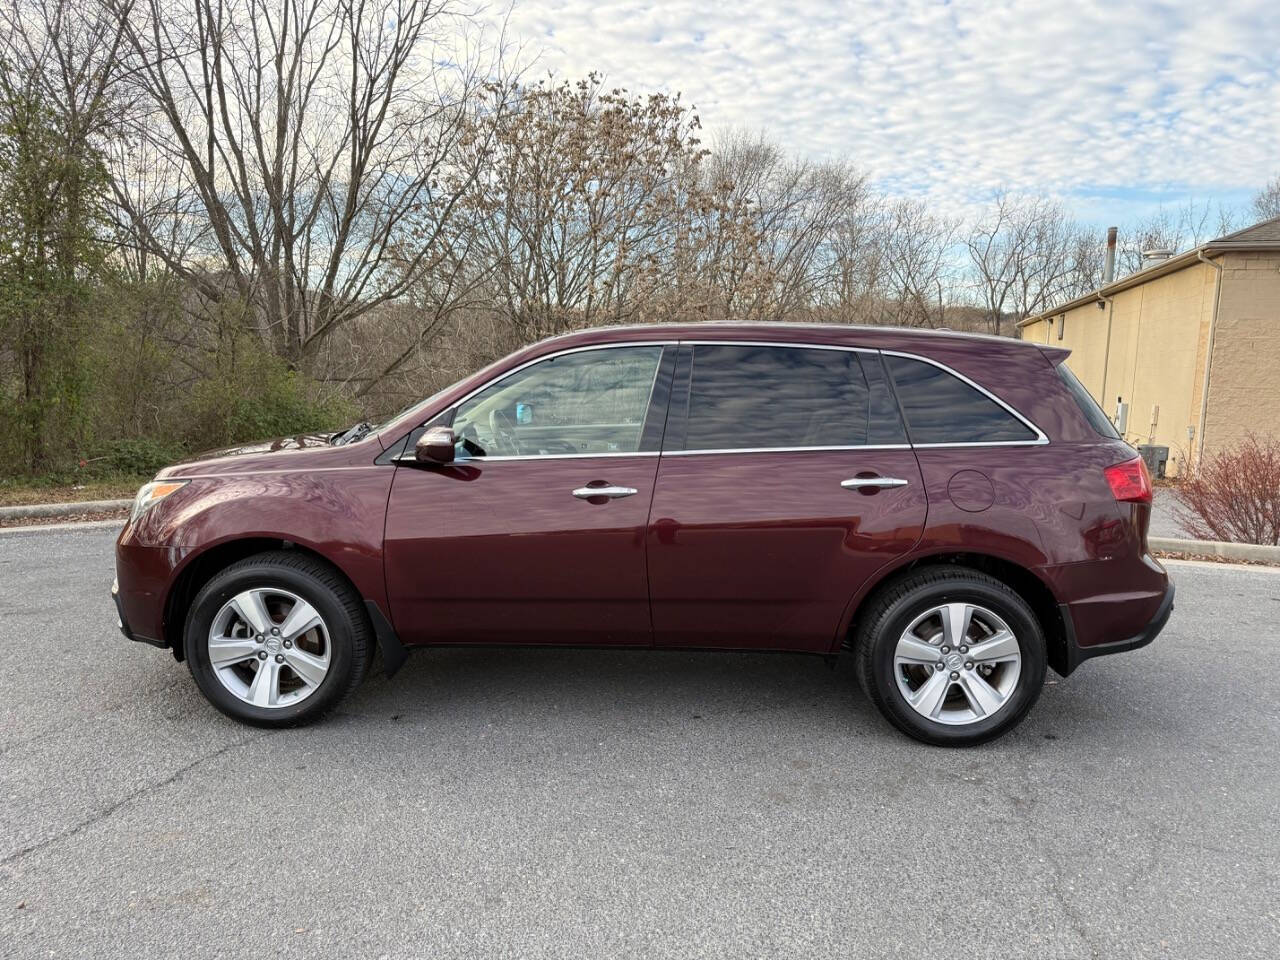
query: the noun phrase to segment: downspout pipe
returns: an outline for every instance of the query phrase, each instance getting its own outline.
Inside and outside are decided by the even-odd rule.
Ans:
[[[1104,353],[1103,378],[1100,390],[1101,403],[1106,410],[1107,396],[1106,389],[1109,376],[1109,360],[1114,309],[1114,298],[1102,295],[1101,291],[1114,281],[1115,264],[1118,228],[1114,226],[1108,228],[1106,236],[1106,252],[1103,269],[1102,284],[1098,296],[1098,307],[1104,307],[1108,310],[1106,341]]]
[[[1104,352],[1103,375],[1102,385],[1100,391],[1100,403],[1105,411],[1107,407],[1107,383],[1109,378],[1110,350],[1112,335],[1112,328],[1114,313],[1114,297],[1107,297],[1099,294],[1097,301],[1099,308],[1105,307],[1107,311],[1107,328]]]
[[[1197,251],[1197,260],[1212,267],[1216,273],[1214,299],[1208,336],[1202,384],[1202,395],[1199,413],[1196,459],[1195,464],[1197,470],[1203,462],[1211,367],[1221,295],[1224,266],[1205,256],[1202,249]]]

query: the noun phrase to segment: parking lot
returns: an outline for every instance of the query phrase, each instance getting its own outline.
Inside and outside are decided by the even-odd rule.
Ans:
[[[116,631],[109,595],[113,529],[0,534],[0,954],[6,957],[227,955],[405,957],[1277,957],[1280,945],[1280,570],[1175,564],[1178,606],[1164,635],[1147,650],[1088,663],[1066,682],[1052,675],[1029,720],[1001,742],[966,752],[923,747],[891,731],[857,690],[848,666],[785,656],[549,650],[442,650],[417,653],[391,682],[376,676],[322,726],[275,733],[238,726],[212,710],[168,652],[126,642]]]

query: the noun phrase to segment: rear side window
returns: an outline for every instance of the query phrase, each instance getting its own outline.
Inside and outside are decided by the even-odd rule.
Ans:
[[[1113,439],[1120,439],[1120,435],[1102,409],[1075,375],[1066,366],[1064,362],[1056,366],[1058,375],[1069,390],[1086,419],[1095,431],[1102,436]]]
[[[772,346],[699,344],[694,349],[683,450],[722,450],[795,447],[859,446],[869,444],[905,443],[905,435],[877,361],[869,377],[863,370],[862,355],[854,351]],[[874,355],[867,355],[868,362],[876,362]]]
[[[886,355],[884,359],[890,370],[913,444],[1026,442],[1037,439],[1036,433],[1001,405],[963,380],[930,363],[905,357]]]

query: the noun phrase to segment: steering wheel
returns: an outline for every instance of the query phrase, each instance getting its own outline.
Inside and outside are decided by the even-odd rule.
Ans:
[[[514,455],[521,455],[522,451],[517,438],[514,425],[507,414],[499,408],[495,408],[490,411],[489,418],[489,425],[495,439],[505,446],[509,446]]]

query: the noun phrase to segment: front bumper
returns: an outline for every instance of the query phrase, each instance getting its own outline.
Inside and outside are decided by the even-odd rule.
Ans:
[[[168,645],[161,639],[156,639],[136,633],[131,626],[124,602],[121,596],[118,575],[113,581],[111,588],[111,596],[117,612],[117,625],[124,637],[128,640],[145,643],[163,648]]]
[[[1065,668],[1059,671],[1064,677],[1074,671],[1081,663],[1096,657],[1138,649],[1151,643],[1164,628],[1173,610],[1175,589],[1173,583],[1169,582],[1157,610],[1143,629],[1137,635],[1117,641],[1081,646],[1077,639],[1074,621],[1069,604],[1061,604],[1059,608],[1065,631]]]
[[[132,640],[135,639],[128,625],[125,612],[119,594],[119,584],[118,577],[115,577],[111,586],[111,597],[115,606],[117,614],[117,625],[126,639]]]

